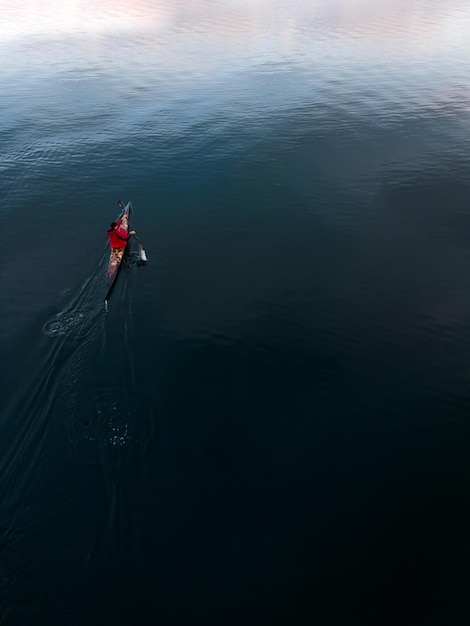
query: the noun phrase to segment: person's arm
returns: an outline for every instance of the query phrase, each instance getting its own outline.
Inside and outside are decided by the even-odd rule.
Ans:
[[[121,239],[121,240],[126,241],[131,237],[131,235],[135,234],[135,231],[131,231],[128,233],[122,233],[116,232],[116,236]]]

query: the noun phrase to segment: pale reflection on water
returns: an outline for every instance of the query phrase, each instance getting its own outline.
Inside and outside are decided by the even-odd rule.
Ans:
[[[279,54],[294,53],[301,37],[305,37],[304,44],[314,45],[324,38],[332,39],[336,47],[347,50],[349,45],[368,45],[391,52],[398,43],[402,49],[396,50],[397,56],[408,50],[414,50],[416,54],[450,54],[463,44],[470,53],[469,33],[470,17],[462,0],[453,0],[444,4],[439,2],[408,2],[404,0],[295,0],[291,4],[276,0],[241,1],[230,0],[193,2],[189,5],[179,2],[136,0],[103,0],[99,2],[81,0],[59,3],[54,0],[32,0],[21,4],[15,0],[3,0],[2,5],[2,19],[0,23],[0,45],[11,44],[32,37],[56,38],[74,36],[93,38],[108,34],[163,34],[168,31],[177,36],[184,32],[196,38],[204,33],[206,46],[215,41],[221,41],[241,57],[245,56],[262,42],[275,41]]]
[[[437,108],[470,111],[470,91],[465,87],[470,71],[470,15],[461,0],[448,3],[356,0],[280,2],[276,0],[245,2],[234,1],[183,3],[137,1],[85,0],[64,3],[31,1],[26,4],[5,0],[0,25],[0,82],[19,81],[19,89],[34,89],[38,81],[98,81],[94,95],[107,88],[153,94],[155,101],[164,102],[172,93],[179,100],[199,94],[204,103],[209,89],[211,102],[235,100],[234,107],[245,108],[248,100],[258,107],[279,110],[313,102],[343,107],[346,112],[364,107],[391,122],[398,115],[413,112],[432,115]]]

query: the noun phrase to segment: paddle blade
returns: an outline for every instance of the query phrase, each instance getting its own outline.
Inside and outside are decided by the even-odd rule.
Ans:
[[[147,262],[147,260],[148,260],[144,249],[142,247],[140,250],[140,258],[143,262]]]

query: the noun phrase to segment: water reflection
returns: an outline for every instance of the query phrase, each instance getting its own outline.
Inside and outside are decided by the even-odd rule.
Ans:
[[[136,32],[154,29],[167,21],[172,5],[165,3],[155,3],[127,0],[104,0],[99,3],[88,0],[73,0],[63,3],[52,0],[31,0],[26,3],[19,3],[14,0],[6,0],[2,3],[3,14],[0,26],[0,36],[3,42],[33,36],[67,36],[75,34],[85,34],[89,36],[109,32],[121,33],[127,31]]]
[[[342,107],[351,110],[361,101],[378,113],[386,105],[388,117],[392,111],[435,110],[449,105],[460,110],[470,110],[470,94],[462,87],[468,76],[470,61],[470,14],[462,0],[454,0],[450,3],[358,0],[298,0],[292,4],[272,0],[252,2],[219,1],[185,4],[178,2],[138,0],[105,0],[97,4],[89,0],[76,0],[66,3],[32,0],[26,4],[5,0],[0,27],[0,56],[5,55],[0,71],[0,78],[16,80],[29,89],[40,79],[83,80],[98,79],[97,92],[127,81],[126,89],[158,92],[160,102],[165,93],[180,91],[179,98],[192,97],[210,88],[210,99],[205,92],[203,101],[241,97],[241,106],[246,106],[245,94],[259,93],[259,100],[275,109],[302,105],[308,102],[340,102]],[[262,82],[267,76],[274,82]]]
[[[273,37],[279,52],[290,52],[293,44],[298,45],[299,37],[307,36],[311,45],[324,37],[335,39],[336,44],[349,40],[368,40],[375,46],[386,48],[392,43],[402,42],[407,48],[431,52],[436,45],[464,46],[470,51],[469,33],[470,17],[463,0],[454,0],[448,3],[398,0],[297,0],[291,3],[268,0],[254,2],[229,0],[210,2],[203,0],[189,4],[159,0],[103,0],[99,3],[88,0],[71,0],[65,4],[53,0],[31,0],[26,3],[19,3],[15,0],[3,0],[0,27],[0,39],[2,44],[33,36],[52,37],[78,35],[94,36],[109,33],[121,34],[126,32],[143,33],[170,31],[175,35],[192,32],[194,36],[202,33],[211,40],[224,40],[225,45],[237,44],[239,55],[245,55],[246,51]]]

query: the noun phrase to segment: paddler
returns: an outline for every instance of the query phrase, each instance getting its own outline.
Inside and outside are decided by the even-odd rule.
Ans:
[[[124,214],[123,217],[116,222],[111,222],[110,227],[107,231],[107,234],[109,239],[110,247],[114,250],[124,249],[125,248],[130,237],[135,234],[135,231],[128,232],[123,228],[120,227],[124,219],[127,219],[127,214]]]

